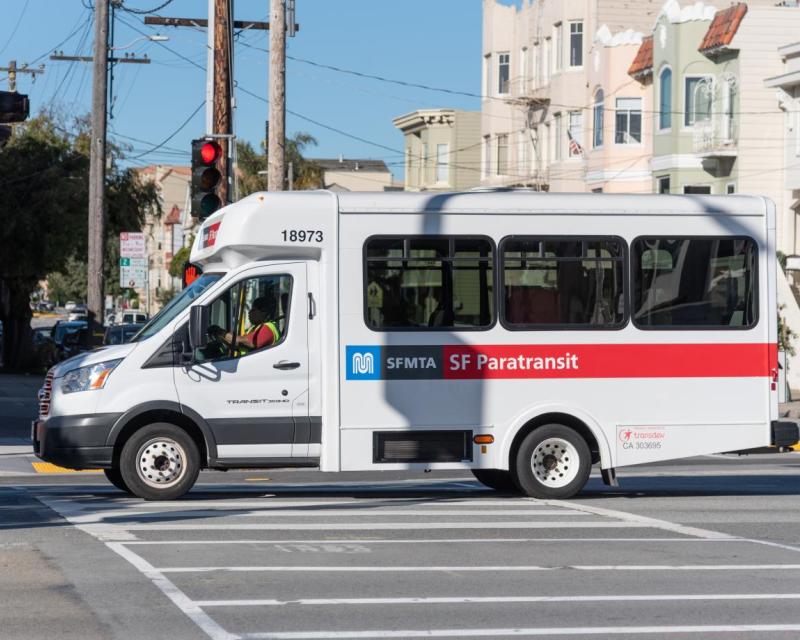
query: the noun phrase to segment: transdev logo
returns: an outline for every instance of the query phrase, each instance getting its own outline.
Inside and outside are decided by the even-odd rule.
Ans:
[[[219,228],[221,224],[221,220],[205,227],[202,231],[202,248],[207,248],[213,246],[215,244]]]
[[[381,378],[381,348],[377,346],[346,346],[346,380],[377,380]]]

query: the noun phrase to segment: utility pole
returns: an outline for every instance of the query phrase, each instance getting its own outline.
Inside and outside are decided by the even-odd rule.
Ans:
[[[231,202],[232,190],[231,185],[232,173],[233,121],[232,82],[232,21],[231,0],[214,0],[214,14],[213,21],[215,63],[214,68],[213,134],[222,149],[220,169],[224,179],[217,192],[224,204]]]
[[[95,27],[94,44],[90,160],[89,184],[87,305],[93,325],[89,325],[91,333],[103,325],[104,304],[103,262],[105,233],[105,187],[107,80],[109,12],[107,0],[95,0]]]
[[[269,136],[267,153],[268,165],[268,191],[284,191],[285,174],[285,51],[286,41],[286,11],[284,0],[270,0],[271,4],[270,15],[270,41],[269,128]]]
[[[30,74],[35,82],[36,74],[40,74],[44,73],[44,65],[42,64],[37,68],[29,68],[27,64],[23,64],[21,67],[17,67],[16,60],[10,60],[8,67],[0,67],[0,71],[4,71],[8,73],[8,90],[12,92],[16,92],[16,86],[17,74]]]

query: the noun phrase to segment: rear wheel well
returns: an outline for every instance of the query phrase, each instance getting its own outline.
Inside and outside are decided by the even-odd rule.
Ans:
[[[579,419],[571,415],[563,413],[547,413],[536,417],[525,424],[517,433],[512,443],[509,458],[509,468],[513,468],[519,447],[526,436],[538,427],[548,424],[560,424],[573,429],[583,437],[589,447],[592,458],[592,465],[600,461],[600,452],[598,443],[594,435],[587,425]]]
[[[158,422],[164,422],[173,424],[187,432],[197,446],[200,454],[201,467],[205,469],[208,459],[208,452],[203,434],[199,427],[189,418],[184,414],[174,411],[161,409],[143,412],[130,420],[119,433],[114,443],[113,460],[114,466],[118,468],[122,449],[130,436],[143,426]]]

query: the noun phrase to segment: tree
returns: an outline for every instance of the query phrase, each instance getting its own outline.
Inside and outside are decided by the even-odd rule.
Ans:
[[[293,163],[294,185],[295,190],[317,189],[323,187],[322,181],[323,173],[321,168],[312,161],[304,158],[303,151],[310,146],[316,146],[317,140],[309,134],[300,132],[291,137],[286,139],[286,163]],[[267,158],[265,153],[258,153],[249,142],[239,141],[237,145],[237,176],[240,196],[244,197],[254,192],[268,190],[267,174],[259,175],[259,171],[267,171]]]
[[[88,117],[75,120],[73,135],[57,123],[55,115],[44,113],[20,126],[17,134],[0,153],[0,187],[4,195],[0,228],[0,317],[4,328],[4,367],[8,370],[24,369],[32,365],[30,343],[31,336],[29,299],[39,280],[57,271],[65,277],[55,283],[73,291],[85,291],[85,258],[87,247],[89,140]],[[121,149],[109,144],[112,166],[107,175],[108,234],[112,236],[122,230],[139,229],[148,211],[159,215],[160,207],[155,186],[142,184],[133,170],[117,167],[115,159],[121,157]],[[114,267],[113,243],[109,243],[105,264],[106,286],[113,293],[117,282],[110,279]]]

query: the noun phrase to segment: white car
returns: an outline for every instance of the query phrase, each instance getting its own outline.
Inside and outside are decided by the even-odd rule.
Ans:
[[[141,324],[146,323],[148,319],[148,315],[144,312],[130,311],[123,311],[115,322],[115,324]]]
[[[65,311],[70,312],[75,309],[77,303],[73,301],[67,301],[64,307]]]

